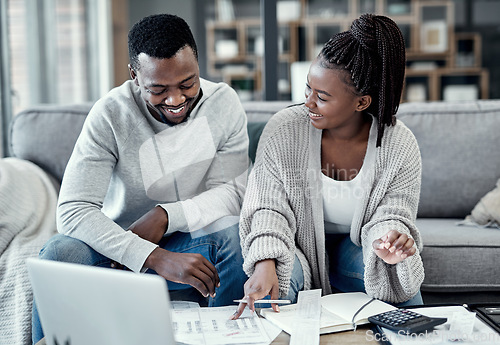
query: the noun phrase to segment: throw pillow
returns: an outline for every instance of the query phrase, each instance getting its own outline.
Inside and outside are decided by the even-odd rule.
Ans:
[[[465,220],[466,221],[472,222],[482,226],[500,227],[500,178],[496,184],[495,188],[480,199],[480,200],[476,205],[471,212],[471,214],[466,217]]]

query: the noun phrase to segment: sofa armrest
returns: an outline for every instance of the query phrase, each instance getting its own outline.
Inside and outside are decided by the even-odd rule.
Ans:
[[[60,182],[62,178],[65,168],[73,149],[75,143],[80,133],[86,117],[92,106],[92,102],[83,104],[65,105],[41,105],[24,110],[14,117],[10,126],[10,140],[9,149],[12,156],[30,161],[36,164],[49,173]]]

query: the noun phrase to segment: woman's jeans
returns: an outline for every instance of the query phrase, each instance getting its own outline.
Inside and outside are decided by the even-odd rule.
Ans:
[[[221,306],[234,304],[232,299],[241,299],[244,295],[243,285],[248,278],[242,269],[243,262],[238,231],[238,223],[223,230],[211,233],[202,237],[194,238],[188,233],[177,232],[166,238],[159,243],[160,247],[174,252],[185,253],[200,253],[216,267],[220,280],[220,287],[216,289],[216,296],[207,300],[194,288],[189,285],[167,281],[170,296],[170,300],[185,300],[198,302],[203,306]],[[41,250],[39,257],[44,259],[110,268],[111,260],[95,251],[90,246],[79,240],[58,233],[48,241]],[[38,342],[43,336],[43,332],[35,302],[33,302],[32,337],[33,343]],[[157,274],[149,269],[146,273]]]
[[[349,234],[339,234],[332,235],[326,234],[326,246],[330,261],[329,263],[330,269],[329,273],[331,286],[334,291],[343,292],[365,292],[364,279],[364,268],[362,248],[353,244]],[[292,273],[290,289],[287,298],[295,302],[299,291],[303,289],[304,283],[303,273],[298,259],[296,255],[294,266]],[[423,302],[420,291],[414,297],[409,300],[395,305],[398,307],[402,307],[414,305],[422,305]]]

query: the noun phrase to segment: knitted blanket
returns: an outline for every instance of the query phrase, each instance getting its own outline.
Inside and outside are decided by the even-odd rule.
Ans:
[[[56,231],[55,215],[58,191],[55,183],[43,170],[31,162],[15,158],[0,159],[0,345],[31,344],[31,329],[32,291],[25,263],[26,258],[37,256],[42,246]]]

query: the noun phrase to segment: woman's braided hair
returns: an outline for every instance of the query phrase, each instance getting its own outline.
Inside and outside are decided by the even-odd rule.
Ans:
[[[353,84],[360,95],[371,95],[372,102],[367,111],[378,117],[378,126],[377,147],[381,145],[385,125],[390,126],[395,124],[395,115],[398,109],[403,87],[406,62],[405,47],[403,36],[396,23],[388,17],[370,14],[363,14],[358,19],[354,20],[349,30],[335,35],[329,39],[320,52],[319,57],[325,68],[344,69],[350,73]]]

